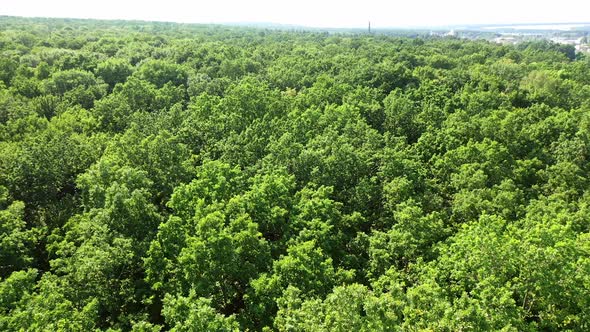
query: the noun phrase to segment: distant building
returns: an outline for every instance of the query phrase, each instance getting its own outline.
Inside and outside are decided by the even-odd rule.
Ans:
[[[502,44],[516,44],[518,41],[519,40],[515,37],[511,36],[501,36],[494,39],[494,42]]]

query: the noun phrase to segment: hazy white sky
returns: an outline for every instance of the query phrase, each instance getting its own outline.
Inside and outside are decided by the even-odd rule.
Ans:
[[[116,19],[134,19],[201,23],[248,22],[266,22],[303,25],[321,27],[365,27],[369,19],[374,27],[429,26],[482,23],[590,22],[590,0],[449,0],[445,1],[429,0],[292,0],[192,0],[55,0],[0,0],[0,15]]]

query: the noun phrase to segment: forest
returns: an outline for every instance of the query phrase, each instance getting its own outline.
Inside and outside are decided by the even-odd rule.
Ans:
[[[565,46],[544,40],[508,45],[446,37],[412,38],[382,34],[290,31],[210,25],[115,21],[0,17],[0,331],[9,331],[495,331],[590,331],[590,57]]]

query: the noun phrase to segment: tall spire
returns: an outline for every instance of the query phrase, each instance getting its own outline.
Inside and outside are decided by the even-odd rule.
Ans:
[[[368,33],[371,33],[371,23],[372,22],[368,21]]]

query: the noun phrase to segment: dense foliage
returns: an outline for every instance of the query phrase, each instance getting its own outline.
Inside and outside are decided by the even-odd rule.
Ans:
[[[511,46],[449,38],[413,39],[381,35],[293,32],[161,23],[23,19],[0,17],[0,330],[5,331],[237,331],[482,331],[589,331],[590,322],[590,60],[566,47],[544,41]]]

